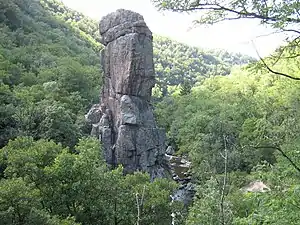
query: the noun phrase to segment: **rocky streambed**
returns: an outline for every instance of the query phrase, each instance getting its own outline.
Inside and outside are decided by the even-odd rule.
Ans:
[[[175,200],[183,202],[185,206],[187,206],[192,202],[194,195],[196,191],[195,189],[196,185],[192,182],[192,178],[190,173],[189,171],[191,167],[191,162],[185,157],[171,155],[169,152],[169,154],[165,154],[166,157],[169,162],[171,169],[173,180],[174,180],[179,183],[179,187],[172,197],[174,201]]]

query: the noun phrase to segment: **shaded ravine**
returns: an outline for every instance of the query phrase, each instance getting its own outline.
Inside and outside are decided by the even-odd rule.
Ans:
[[[191,162],[185,157],[176,156],[172,155],[170,153],[165,155],[169,163],[171,169],[172,175],[173,180],[177,182],[179,184],[179,188],[175,191],[172,197],[173,201],[182,201],[187,208],[193,200],[196,191],[195,188],[195,184],[193,184],[191,175],[189,171],[191,167]]]

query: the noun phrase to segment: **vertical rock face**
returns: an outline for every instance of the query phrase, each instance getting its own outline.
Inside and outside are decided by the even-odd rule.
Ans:
[[[141,15],[131,11],[121,9],[104,17],[100,22],[100,32],[105,49],[101,54],[101,61],[104,72],[104,84],[99,105],[94,105],[87,115],[87,119],[93,124],[92,134],[98,135],[103,145],[106,162],[112,165],[122,164],[126,173],[139,170],[149,172],[152,178],[165,176],[166,172],[164,168],[165,142],[165,135],[163,131],[157,127],[154,119],[153,112],[150,102],[152,89],[155,83],[153,59],[152,34]]]

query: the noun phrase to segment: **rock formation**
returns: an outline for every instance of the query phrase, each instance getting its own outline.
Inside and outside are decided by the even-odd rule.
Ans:
[[[157,128],[154,118],[152,107],[150,102],[152,89],[155,83],[153,59],[152,33],[146,25],[142,16],[137,13],[127,10],[120,9],[113,13],[107,15],[100,22],[100,32],[105,49],[101,53],[101,63],[103,67],[104,75],[104,84],[101,95],[100,104],[93,106],[86,117],[93,125],[92,135],[98,135],[103,146],[105,158],[108,164],[115,165],[122,164],[126,173],[128,173],[139,170],[149,172],[152,178],[159,177],[163,177],[166,175],[164,154],[165,156],[165,135],[163,130]]]
[[[266,184],[259,180],[255,180],[257,181],[254,181],[249,184],[241,189],[242,191],[247,192],[267,192],[272,190],[266,185]]]

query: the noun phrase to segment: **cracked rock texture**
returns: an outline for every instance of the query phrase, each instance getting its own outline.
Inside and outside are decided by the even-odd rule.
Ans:
[[[100,32],[105,49],[101,53],[101,61],[104,72],[104,83],[99,104],[93,106],[86,117],[92,124],[92,135],[98,136],[103,145],[105,158],[108,164],[115,166],[121,164],[123,165],[125,173],[130,173],[137,170],[149,172],[152,179],[156,177],[165,177],[168,172],[168,166],[165,159],[165,132],[157,127],[154,119],[152,107],[150,103],[152,89],[155,83],[153,59],[152,33],[146,25],[142,16],[137,13],[127,10],[120,9],[113,13],[107,15],[100,22]]]

